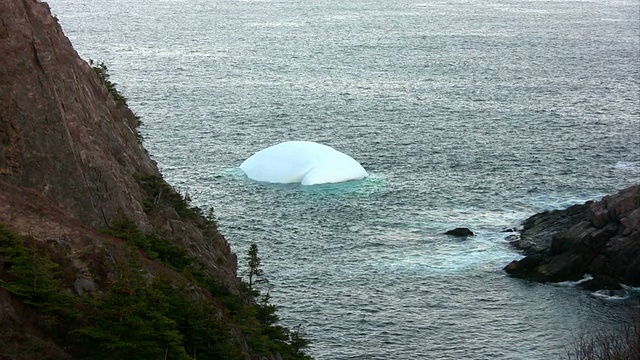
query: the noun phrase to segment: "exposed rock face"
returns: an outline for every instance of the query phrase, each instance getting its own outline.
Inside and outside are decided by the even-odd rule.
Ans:
[[[195,256],[200,257],[223,275],[230,282],[235,281],[236,259],[225,239],[219,233],[207,240],[193,221],[184,221],[170,207],[152,214],[144,213],[143,202],[151,196],[141,187],[136,178],[147,176],[161,178],[159,171],[138,140],[136,134],[137,118],[127,106],[118,106],[88,63],[80,58],[51,14],[48,5],[34,0],[0,0],[0,104],[0,180],[15,186],[34,189],[53,201],[63,212],[90,227],[106,228],[119,211],[146,232],[157,231],[182,243]]]
[[[137,118],[126,106],[118,107],[89,65],[79,57],[57,22],[51,15],[47,4],[28,0],[0,0],[0,130],[0,179],[15,185],[36,189],[54,201],[67,213],[89,225],[105,227],[119,208],[138,223],[143,223],[145,218],[141,205],[143,195],[135,183],[133,174],[161,175],[136,138],[135,129]]]
[[[519,261],[513,261],[505,267],[505,271],[515,277],[544,282],[556,282],[581,279],[586,274],[591,274],[595,279],[583,285],[588,289],[609,288],[616,288],[623,284],[640,287],[640,184],[623,190],[616,194],[604,197],[601,201],[572,206],[565,210],[546,212],[532,216],[524,224],[520,239],[511,243],[524,251],[527,256]]]
[[[65,267],[69,268],[68,276],[71,283],[83,278],[86,285],[87,279],[98,284],[103,288],[111,276],[113,266],[110,259],[121,258],[123,249],[119,246],[121,241],[110,236],[98,232],[67,215],[48,198],[32,189],[23,189],[0,181],[0,222],[6,224],[12,231],[46,243],[55,257],[64,258]]]

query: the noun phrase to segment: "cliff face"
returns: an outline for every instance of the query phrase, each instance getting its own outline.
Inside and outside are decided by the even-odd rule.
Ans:
[[[640,286],[640,185],[636,185],[604,198],[599,201],[574,206],[567,209],[537,214],[525,221],[520,238],[511,244],[524,251],[527,256],[519,261],[514,261],[505,267],[505,271],[513,276],[543,282],[556,282],[581,279],[585,274],[591,274],[595,279],[581,285],[587,288],[596,290],[601,288],[614,289],[619,288],[621,284]]]
[[[212,264],[219,264],[221,258],[229,265],[225,268],[217,267],[229,279],[235,277],[236,260],[224,238],[216,233],[212,239],[206,240],[193,221],[186,221],[162,203],[153,213],[144,210],[144,202],[157,195],[140,186],[139,178],[161,178],[158,169],[138,141],[135,129],[138,119],[128,107],[117,104],[90,66],[80,58],[51,14],[48,5],[34,0],[0,0],[0,115],[0,180],[15,186],[34,189],[53,201],[62,211],[86,225],[99,228],[107,228],[118,213],[124,214],[146,232],[156,230],[189,246],[193,254]],[[5,221],[0,213],[0,221]]]
[[[89,65],[78,56],[56,21],[51,15],[47,4],[23,0],[1,0],[0,5],[0,54],[2,54],[0,70],[0,179],[18,186],[33,188],[50,198],[63,210],[84,223],[94,226],[106,226],[118,209],[141,224],[146,221],[141,204],[144,196],[135,183],[133,174],[160,176],[159,172],[135,137],[136,116],[125,106],[118,107]]]

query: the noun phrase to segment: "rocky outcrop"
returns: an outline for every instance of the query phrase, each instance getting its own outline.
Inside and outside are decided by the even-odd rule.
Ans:
[[[141,203],[145,196],[135,183],[134,174],[160,176],[155,164],[151,161],[136,137],[137,118],[127,106],[118,106],[89,65],[79,57],[57,22],[51,15],[48,4],[31,0],[1,0],[0,5],[0,139],[0,179],[17,186],[33,188],[54,201],[63,210],[75,218],[91,226],[106,226],[117,211],[122,211],[142,226],[147,221]]]
[[[126,105],[116,102],[90,65],[78,56],[46,4],[35,0],[0,0],[0,116],[0,180],[7,184],[34,190],[49,199],[63,212],[86,226],[103,229],[109,226],[117,214],[123,214],[145,232],[157,232],[182,244],[194,256],[202,259],[216,275],[225,278],[228,283],[234,283],[236,274],[236,258],[225,239],[216,231],[205,236],[194,219],[181,218],[168,204],[158,203],[154,212],[145,211],[145,202],[155,195],[141,185],[139,179],[144,178],[160,179],[155,183],[168,188],[156,166],[139,141],[136,130],[138,119]]]
[[[602,200],[573,206],[565,210],[550,211],[535,215],[525,221],[519,238],[511,243],[527,255],[521,260],[512,262],[503,269],[512,276],[542,282],[556,282],[581,279],[586,273],[592,275],[594,279],[581,285],[590,289],[619,288],[621,284],[640,286],[640,184],[623,190],[616,194],[604,197]]]

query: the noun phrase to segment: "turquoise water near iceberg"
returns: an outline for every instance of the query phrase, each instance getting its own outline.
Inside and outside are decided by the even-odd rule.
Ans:
[[[639,297],[609,301],[570,287],[534,284],[506,277],[500,268],[520,255],[508,247],[502,228],[514,226],[534,213],[597,198],[640,181],[640,4],[636,1],[398,0],[341,1],[261,0],[227,1],[214,0],[106,1],[51,0],[49,5],[82,57],[104,61],[132,107],[142,118],[145,144],[168,180],[202,206],[215,206],[221,228],[236,252],[244,254],[250,242],[257,242],[285,325],[300,325],[313,342],[309,352],[319,359],[559,359],[576,333],[611,327],[627,316]],[[358,160],[372,176],[359,182],[311,187],[260,184],[247,180],[236,167],[259,149],[287,140],[309,140],[324,143]],[[457,226],[471,227],[478,235],[465,241],[440,235]]]

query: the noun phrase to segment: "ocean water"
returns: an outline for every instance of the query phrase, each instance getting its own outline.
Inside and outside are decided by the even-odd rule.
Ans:
[[[501,267],[522,256],[508,246],[503,228],[515,226],[537,211],[558,208],[599,197],[640,181],[640,3],[636,0],[362,0],[348,1],[326,0],[93,0],[50,0],[51,8],[82,58],[104,61],[135,112],[142,117],[145,145],[168,180],[202,207],[214,206],[221,229],[241,259],[251,241],[257,243],[284,325],[300,326],[312,343],[308,352],[318,359],[550,359],[563,357],[575,335],[611,327],[627,318],[640,297],[637,293],[626,299],[608,299],[564,285],[537,284],[506,277]],[[311,140],[329,145],[361,162],[372,176],[362,181],[322,186],[272,185],[250,181],[237,169],[241,162],[258,150],[286,140]],[[470,227],[478,236],[464,240],[443,236],[443,231],[460,226]]]

